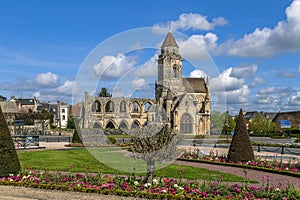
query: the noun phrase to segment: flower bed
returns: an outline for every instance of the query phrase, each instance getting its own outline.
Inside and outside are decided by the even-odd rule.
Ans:
[[[47,189],[70,191],[74,191],[94,193],[109,195],[131,196],[152,199],[201,199],[205,198],[210,199],[216,198],[217,199],[255,199],[259,198],[278,199],[300,199],[300,188],[292,188],[270,187],[268,180],[261,186],[252,186],[247,183],[239,184],[225,185],[218,181],[207,180],[197,181],[185,181],[175,179],[167,178],[154,179],[151,183],[143,183],[141,178],[116,176],[107,175],[103,176],[100,174],[92,176],[86,173],[80,174],[71,173],[65,174],[58,173],[54,174],[39,172],[41,173],[14,175],[11,175],[7,177],[0,178],[0,184],[5,185],[22,186]]]
[[[200,162],[221,165],[246,168],[269,172],[276,173],[293,176],[300,177],[300,162],[294,163],[296,162],[289,161],[286,163],[282,162],[282,160],[275,160],[275,159],[271,161],[266,160],[262,160],[260,156],[257,160],[250,161],[244,162],[239,162],[235,163],[229,160],[229,162],[226,157],[221,157],[210,155],[202,155],[184,152],[178,160],[190,161],[195,162]]]

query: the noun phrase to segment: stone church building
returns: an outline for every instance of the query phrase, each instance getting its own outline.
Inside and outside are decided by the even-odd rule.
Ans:
[[[179,47],[170,31],[166,37],[161,47],[161,53],[158,58],[158,76],[155,85],[155,99],[146,98],[104,97],[97,97],[91,96],[86,93],[84,102],[82,124],[83,128],[124,129],[129,129],[138,127],[157,122],[168,124],[172,128],[184,134],[195,135],[206,135],[210,134],[210,92],[207,78],[186,78],[182,77],[182,58],[179,52]]]

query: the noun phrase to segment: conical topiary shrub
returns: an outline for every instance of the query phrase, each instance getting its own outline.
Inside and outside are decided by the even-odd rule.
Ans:
[[[10,174],[16,174],[20,172],[20,163],[15,148],[10,132],[6,123],[6,121],[2,112],[1,105],[0,108],[0,177],[8,176]]]
[[[82,144],[82,141],[78,133],[76,127],[75,130],[73,134],[72,140],[72,144]]]
[[[248,134],[248,132],[246,128],[246,124],[242,110],[241,108],[240,110],[237,121],[236,122],[236,126],[229,150],[228,155],[228,159],[235,162],[242,161],[249,161],[254,159],[254,154],[251,143],[250,138]]]

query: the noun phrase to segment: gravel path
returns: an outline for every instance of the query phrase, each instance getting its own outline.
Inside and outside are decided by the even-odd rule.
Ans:
[[[181,161],[178,160],[173,163],[176,164],[190,166],[218,171],[237,175],[243,177],[245,177],[245,169],[248,177],[252,180],[254,180],[258,181],[260,185],[265,184],[267,183],[267,179],[268,179],[271,186],[277,187],[281,185],[281,187],[285,187],[289,185],[297,186],[300,187],[300,178],[289,176],[266,172],[248,169],[238,168],[239,167],[222,166],[203,163]]]
[[[0,185],[0,200],[134,200],[139,199],[141,200],[141,198],[129,197],[124,197],[108,195],[103,195],[91,193],[84,193],[67,191],[47,190],[42,189],[12,186],[4,186]]]

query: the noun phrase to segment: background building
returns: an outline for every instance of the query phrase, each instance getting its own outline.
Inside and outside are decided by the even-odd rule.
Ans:
[[[82,128],[109,128],[113,129],[124,128],[133,128],[142,126],[148,123],[163,123],[167,124],[172,128],[185,134],[200,135],[210,134],[210,92],[207,78],[186,78],[182,77],[182,58],[179,52],[179,48],[172,34],[169,31],[162,45],[160,54],[158,60],[158,80],[155,85],[155,99],[139,98],[125,98],[103,97],[95,97],[85,94],[85,98],[82,119]]]

